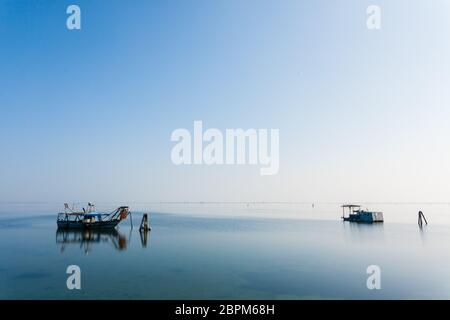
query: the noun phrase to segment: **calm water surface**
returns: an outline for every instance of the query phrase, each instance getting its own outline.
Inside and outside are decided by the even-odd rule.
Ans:
[[[448,206],[426,211],[430,225],[421,230],[416,223],[416,212],[411,210],[408,216],[396,217],[390,222],[385,211],[386,223],[376,225],[363,225],[344,223],[339,220],[339,211],[334,206],[329,215],[293,217],[288,214],[283,217],[269,214],[278,211],[274,208],[257,208],[247,215],[248,206],[232,209],[245,214],[225,215],[216,207],[203,208],[204,213],[150,213],[152,229],[148,234],[140,234],[137,227],[141,217],[141,213],[133,212],[134,230],[127,221],[120,225],[117,232],[57,232],[54,212],[4,212],[0,214],[0,299],[313,299],[414,299],[419,298],[450,299],[450,224],[446,223],[444,212]],[[66,267],[72,264],[80,265],[82,275],[82,289],[69,291],[66,286]],[[381,290],[368,290],[366,286],[367,275],[366,268],[370,265],[379,265],[382,272]]]

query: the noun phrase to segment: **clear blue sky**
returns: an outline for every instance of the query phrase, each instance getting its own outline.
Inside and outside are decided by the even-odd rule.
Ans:
[[[78,1],[0,1],[0,201],[228,201],[449,201],[450,167],[450,44],[450,5],[448,1],[320,1],[280,0]],[[202,120],[205,127],[226,128],[278,128],[280,132],[280,172],[274,176],[260,176],[258,166],[174,166],[170,159],[170,133],[177,128],[192,128],[193,120]],[[366,28],[366,7],[376,3],[382,8],[382,30],[371,31]],[[77,3],[82,9],[82,30],[66,30],[66,7]]]

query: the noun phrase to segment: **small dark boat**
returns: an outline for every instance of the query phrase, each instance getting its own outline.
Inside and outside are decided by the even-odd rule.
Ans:
[[[360,205],[356,205],[348,204],[346,205],[342,205],[343,211],[342,219],[349,222],[368,223],[382,222],[384,221],[382,212],[375,212],[366,210],[362,210]],[[348,209],[348,216],[345,216],[345,209]]]
[[[76,211],[70,208],[66,202],[65,207],[65,212],[58,214],[57,223],[58,228],[65,229],[108,229],[115,228],[120,222],[128,217],[129,213],[129,208],[125,206],[120,207],[109,213],[100,213],[95,210],[95,206],[89,202],[88,209],[83,208],[83,211]]]

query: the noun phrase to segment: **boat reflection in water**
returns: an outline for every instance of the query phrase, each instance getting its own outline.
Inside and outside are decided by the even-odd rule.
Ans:
[[[129,240],[124,234],[115,229],[97,229],[99,230],[92,229],[76,230],[58,229],[56,233],[56,244],[60,246],[61,253],[63,253],[68,246],[75,245],[79,245],[80,248],[84,250],[85,254],[91,252],[93,246],[103,244],[108,244],[119,251],[126,251]]]

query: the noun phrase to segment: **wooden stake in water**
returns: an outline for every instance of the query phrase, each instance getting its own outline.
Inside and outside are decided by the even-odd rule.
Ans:
[[[149,231],[151,229],[148,222],[148,216],[146,213],[144,214],[143,215],[140,227],[140,229],[138,230],[143,231]]]
[[[418,216],[418,224],[421,229],[423,225],[423,221],[425,221],[426,226],[428,224],[426,219],[422,211],[419,211]]]

